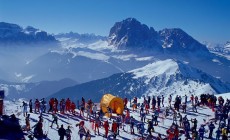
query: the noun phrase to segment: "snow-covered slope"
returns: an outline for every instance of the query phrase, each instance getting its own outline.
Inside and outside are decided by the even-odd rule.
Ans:
[[[226,57],[229,61],[230,59],[230,42],[226,42],[225,44],[221,44],[215,43],[204,42],[204,43],[211,52],[221,56]]]
[[[221,93],[230,91],[230,86],[211,76],[197,69],[191,67],[187,64],[186,64],[169,59],[164,61],[158,61],[140,68],[124,73],[116,74],[106,78],[89,82],[75,86],[66,88],[52,95],[52,97],[65,98],[70,97],[75,100],[80,99],[83,94],[87,98],[91,98],[96,101],[100,101],[100,97],[105,93],[112,93],[121,97],[126,97],[131,98],[135,96],[140,97],[143,95],[153,95],[162,94],[166,95],[173,94],[191,94],[214,93]]]
[[[94,134],[93,123],[85,118],[78,115],[80,111],[76,108],[76,115],[72,115],[71,113],[63,114],[57,113],[58,121],[59,126],[63,125],[65,129],[69,126],[72,132],[71,135],[72,140],[80,140],[78,133],[79,129],[80,128],[75,126],[81,121],[84,121],[85,130],[89,130],[92,140],[107,140],[103,137],[105,133],[103,126],[99,127],[99,134]],[[192,111],[191,107],[191,103],[188,103],[187,113],[181,113],[183,117],[187,114],[187,119],[190,120],[196,118],[198,122],[198,130],[201,125],[205,125],[205,129],[208,130],[208,125],[214,116],[214,112],[212,112],[210,108],[205,106],[197,107],[198,112],[196,113]],[[130,124],[126,123],[122,123],[122,128],[119,128],[120,130],[116,140],[140,140],[141,136],[137,129],[137,125],[141,123],[139,109],[138,107],[138,111],[133,111],[128,104],[128,108],[130,109],[130,114],[135,120],[134,130],[135,134],[130,134]],[[167,134],[166,132],[170,127],[173,122],[172,118],[173,114],[172,110],[169,111],[169,116],[165,117],[164,112],[165,108],[163,106],[159,114],[158,121],[158,125],[154,127],[154,132],[152,132],[153,138],[148,140],[156,139],[157,135],[160,134],[164,138],[166,138]],[[14,113],[19,120],[20,125],[24,128],[25,126],[25,118],[23,114],[21,106],[23,101],[26,100],[21,100],[11,101],[8,100],[4,102],[5,109],[4,110],[6,115],[10,115]],[[54,123],[52,128],[50,128],[52,121],[52,114],[48,113],[42,113],[43,121],[43,125],[42,129],[45,135],[46,133],[48,137],[44,140],[59,140],[58,129]],[[38,122],[40,114],[30,113],[30,125],[32,129],[31,131],[25,132],[25,140],[29,140],[28,135],[31,135],[34,129],[33,126]],[[112,120],[110,120],[105,116],[100,120],[103,122],[108,120],[109,124],[109,130],[112,130],[112,121],[115,120],[116,114],[113,114]],[[147,134],[148,123],[144,123],[144,132],[143,137],[146,138]],[[146,115],[146,121],[153,118],[150,116],[154,113],[151,109],[149,114]],[[9,135],[7,139],[17,139],[17,135]],[[109,131],[108,138],[109,136],[109,140],[113,139],[113,132]],[[184,134],[180,133],[179,137],[183,140],[186,136]],[[143,103],[143,98],[138,99],[138,103]],[[218,126],[217,124],[214,132],[217,130]],[[207,137],[209,133],[205,133],[205,137]],[[165,106],[168,106],[166,102],[165,101]],[[183,128],[178,128],[181,130]],[[99,104],[98,109],[99,111]],[[214,136],[215,138],[215,133]]]

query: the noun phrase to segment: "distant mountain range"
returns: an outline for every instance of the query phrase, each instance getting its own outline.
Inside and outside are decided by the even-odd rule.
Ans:
[[[198,52],[202,51],[204,52],[208,52],[208,50],[205,46],[194,39],[181,29],[177,28],[168,29],[164,29],[159,31],[155,31],[153,27],[150,27],[150,28],[146,25],[141,23],[134,18],[129,18],[119,22],[115,23],[115,24],[111,29],[109,35],[109,44],[112,45],[116,46],[118,48],[125,48],[129,49],[140,48],[146,49],[147,48],[156,49],[162,51],[173,53],[174,52]]]
[[[77,82],[70,79],[61,79],[63,80],[55,81],[44,81],[33,83],[16,83],[0,80],[0,88],[1,90],[5,90],[6,97],[9,99],[27,98],[28,99],[44,98],[51,95],[56,92],[64,88],[78,84]]]
[[[216,54],[219,55],[223,56],[229,59],[230,61],[230,43],[229,41],[224,44],[213,43],[205,42],[204,43],[210,51],[211,52]]]
[[[167,60],[154,62],[143,67],[124,73],[115,74],[107,78],[97,80],[81,84],[71,87],[66,88],[50,96],[51,97],[65,98],[69,97],[74,100],[80,99],[83,95],[87,99],[92,99],[98,103],[104,93],[111,93],[120,97],[126,97],[131,98],[135,96],[140,98],[143,94],[152,96],[153,95],[163,94],[167,96],[171,94],[181,93],[181,95],[185,95],[208,93],[212,94],[215,93],[221,93],[225,92],[230,91],[230,85],[222,82],[218,79],[206,74],[199,70],[191,67],[187,64],[186,64],[169,59]]]
[[[53,35],[51,35],[44,31],[42,31],[33,27],[29,26],[25,28],[23,28],[16,24],[7,23],[3,22],[0,22],[0,44],[3,45],[8,45],[30,43],[28,44],[41,43],[57,43],[57,41]]]
[[[129,18],[122,21],[115,23],[111,29],[108,37],[99,36],[92,34],[65,33],[54,35],[50,35],[43,31],[30,27],[24,29],[16,24],[0,23],[0,44],[30,44],[43,42],[44,45],[50,42],[55,42],[54,47],[32,47],[28,48],[0,47],[0,78],[8,82],[0,81],[0,88],[8,89],[10,98],[17,97],[48,97],[55,96],[59,98],[68,96],[76,99],[84,94],[85,97],[93,98],[98,101],[102,94],[108,92],[124,97],[124,96],[131,97],[136,96],[140,97],[143,94],[159,94],[163,93],[172,94],[176,92],[182,94],[186,93],[190,94],[195,93],[221,93],[230,91],[229,84],[223,81],[230,82],[230,61],[223,53],[227,54],[229,49],[229,44],[228,42],[222,50],[217,47],[212,48],[205,44],[200,43],[181,29],[177,28],[169,29],[163,29],[157,32],[153,28],[141,23],[133,18]],[[65,80],[60,82],[61,79],[73,79],[74,81]],[[44,93],[41,89],[47,89]],[[46,87],[43,85],[47,85],[51,88]],[[66,87],[70,88],[62,89]]]
[[[76,44],[77,42],[82,43],[89,43],[87,44],[91,43],[96,42],[100,40],[104,40],[103,41],[107,39],[108,38],[103,36],[92,34],[82,34],[71,32],[67,33],[62,33],[55,35],[55,38],[58,39],[66,38],[69,39],[75,39]]]

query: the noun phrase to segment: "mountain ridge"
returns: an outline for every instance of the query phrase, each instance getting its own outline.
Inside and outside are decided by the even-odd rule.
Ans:
[[[143,95],[155,95],[164,93],[166,97],[170,94],[180,93],[187,94],[203,93],[207,93],[213,94],[226,92],[230,91],[230,87],[229,84],[223,82],[197,69],[190,67],[182,63],[169,59],[162,61],[154,62],[141,68],[136,69],[125,73],[121,73],[115,74],[109,77],[81,84],[63,89],[56,93],[55,93],[49,97],[53,97],[64,98],[69,97],[75,99],[75,100],[80,99],[83,94],[89,98],[94,100],[99,101],[101,96],[105,93],[111,93],[120,97],[125,97],[132,98],[135,96],[140,97]],[[160,68],[162,73],[158,73]]]
[[[31,26],[26,26],[28,27],[24,28],[16,24],[8,23],[4,22],[0,22],[0,44],[5,45],[22,44],[27,44],[46,43],[58,43],[54,36],[51,35],[46,32],[35,28]]]

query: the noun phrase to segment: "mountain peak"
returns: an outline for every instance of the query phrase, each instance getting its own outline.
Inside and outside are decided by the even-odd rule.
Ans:
[[[154,37],[156,37],[157,33],[153,28],[149,28],[147,25],[143,24],[142,24],[137,20],[134,18],[128,18],[120,22],[116,22],[114,26],[111,28],[109,36],[109,44],[119,48],[152,48],[156,46],[159,46],[155,40]]]
[[[164,50],[167,52],[190,52],[192,53],[197,52],[201,53],[202,52],[208,52],[208,49],[203,45],[193,38],[180,28],[164,29],[157,32],[151,27],[146,26],[148,25],[143,24],[134,18],[128,18],[120,22],[116,22],[114,26],[111,28],[109,36],[109,44],[114,46],[118,48],[132,49],[137,48],[150,48],[150,50],[156,49],[161,51]]]

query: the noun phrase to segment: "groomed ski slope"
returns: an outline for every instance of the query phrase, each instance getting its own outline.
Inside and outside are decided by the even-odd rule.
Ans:
[[[105,131],[103,127],[100,127],[99,132],[100,130],[100,135],[96,135],[94,134],[94,130],[92,128],[93,123],[89,121],[82,117],[79,117],[79,110],[75,110],[77,111],[77,115],[67,114],[63,115],[59,113],[58,114],[58,123],[60,127],[62,123],[63,124],[65,129],[69,126],[71,127],[72,132],[71,136],[72,140],[79,140],[80,138],[78,134],[79,127],[76,127],[76,124],[80,122],[78,121],[84,120],[85,122],[85,126],[91,133],[92,139],[99,140],[105,140],[107,139],[103,137]],[[188,120],[196,118],[198,121],[198,130],[201,124],[204,124],[208,124],[213,117],[214,119],[214,113],[210,108],[205,106],[201,107],[197,107],[198,111],[198,113],[194,113],[192,110],[190,102],[187,109],[187,113],[182,113],[182,116],[187,115]],[[22,103],[25,99],[19,99],[21,100],[13,101],[4,101],[5,110],[4,108],[4,110],[6,115],[10,115],[14,113],[20,120],[19,123],[20,121],[21,126],[25,126],[25,117],[23,116],[22,109],[21,107]],[[47,135],[47,140],[58,140],[59,138],[56,126],[54,123],[53,128],[48,127],[51,125],[52,119],[52,114],[48,114],[46,113],[42,115],[44,120],[43,123],[43,132],[48,134]],[[167,129],[171,126],[172,122],[172,116],[170,116],[164,119],[162,112],[165,108],[166,107],[161,107],[161,112],[158,119],[159,123],[158,126],[154,126],[155,132],[153,132],[153,136],[157,137],[158,133],[162,134],[163,138],[165,137],[167,133],[166,134]],[[141,136],[137,131],[136,127],[134,128],[135,130],[135,135],[131,135],[130,132],[130,128],[129,124],[125,124],[124,130],[120,129],[120,135],[116,137],[118,138],[116,139],[123,140],[138,140],[142,137]],[[37,114],[31,113],[30,118],[31,127],[32,127],[36,124],[38,120],[39,114]],[[130,111],[131,109],[130,116],[133,116],[136,120],[140,121],[139,110],[139,108],[137,112],[133,112],[131,108]],[[103,120],[109,120],[110,125],[110,129],[109,133],[112,137],[111,126],[112,120],[110,120],[106,117],[104,117]],[[146,120],[151,119],[152,111],[151,109],[149,114],[146,116]],[[222,97],[226,98],[230,98],[230,93],[226,94],[222,94]],[[179,137],[183,140],[185,139],[184,134]],[[143,102],[143,99],[138,99],[138,103]],[[147,135],[147,131],[145,130],[145,134],[144,137],[148,136]],[[208,130],[207,133],[205,133],[205,137],[209,136],[208,135]],[[147,128],[147,123],[145,123],[145,128],[146,130]],[[29,139],[25,134],[25,139],[30,140]],[[215,130],[212,132],[216,132],[217,127],[219,126],[216,126]],[[207,131],[208,129],[207,125],[205,127]],[[29,135],[32,132],[28,132]],[[166,106],[167,103],[165,102],[165,106]],[[172,111],[171,110],[171,115],[172,115]],[[215,137],[215,133],[214,134],[214,138]],[[183,97],[182,100],[183,102]],[[166,98],[165,101],[167,100]],[[99,110],[99,105],[98,108]]]

